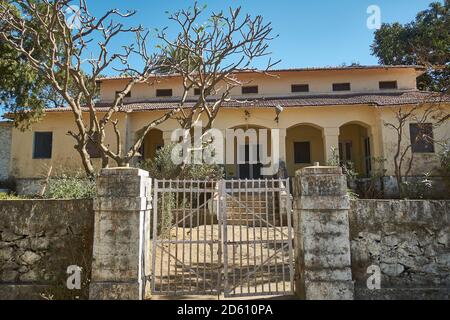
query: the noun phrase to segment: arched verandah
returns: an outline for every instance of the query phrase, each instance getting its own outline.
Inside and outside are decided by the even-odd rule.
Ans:
[[[291,177],[295,176],[296,171],[302,168],[310,166],[317,162],[321,165],[326,165],[323,131],[322,127],[313,124],[306,123],[294,125],[286,130],[286,162],[288,174]]]
[[[359,122],[350,122],[341,126],[339,130],[339,155],[341,163],[352,163],[356,172],[361,175],[365,176],[369,176],[372,169],[372,165],[371,161],[372,157],[372,142],[369,125]]]

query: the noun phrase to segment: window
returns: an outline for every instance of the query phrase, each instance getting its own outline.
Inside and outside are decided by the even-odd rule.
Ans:
[[[291,86],[291,92],[309,92],[309,85],[307,84],[295,84]]]
[[[199,88],[194,88],[194,95],[197,96],[201,95],[201,89]]]
[[[52,132],[35,132],[34,135],[34,143],[33,158],[36,159],[51,159],[52,153]]]
[[[174,94],[173,93],[172,89],[157,89],[156,92],[156,96],[159,97],[170,97]]]
[[[89,138],[89,140],[86,146],[86,149],[91,158],[101,158],[101,153],[99,149],[96,144],[91,140]],[[93,138],[95,142],[99,141],[100,137],[98,133],[99,132],[95,132]]]
[[[423,124],[410,124],[410,136],[412,148],[412,153],[435,153],[434,147],[433,138],[433,128],[431,123],[425,123]]]
[[[310,164],[311,162],[311,153],[310,142],[295,142],[294,145],[294,162],[297,164]]]
[[[379,89],[382,90],[397,89],[397,81],[380,81],[379,84]]]
[[[245,86],[243,87],[242,88],[242,94],[258,94],[258,86]]]
[[[336,83],[334,84],[333,85],[333,91],[349,91],[351,90],[351,86],[350,83]]]
[[[131,96],[131,91],[129,92],[125,95],[125,98],[130,98]],[[123,91],[116,91],[116,98],[121,92]]]

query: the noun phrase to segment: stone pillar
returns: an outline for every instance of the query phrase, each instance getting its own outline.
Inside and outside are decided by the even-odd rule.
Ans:
[[[144,299],[145,289],[147,282],[147,278],[150,274],[150,210],[151,180],[146,171],[134,168],[113,168],[109,169],[102,169],[97,181],[97,196],[94,202],[95,217],[92,274],[90,286],[90,299],[117,299],[124,300],[129,299],[133,300]]]
[[[308,167],[297,171],[294,186],[295,191],[294,208],[295,256],[297,274],[296,279],[296,293],[302,298],[310,300],[326,300],[333,299],[352,300],[354,296],[354,284],[352,280],[349,229],[349,219],[348,215],[350,203],[347,193],[346,178],[340,167]]]
[[[323,135],[324,144],[325,152],[324,151],[325,159],[325,163],[322,165],[326,165],[327,162],[332,159],[333,154],[332,153],[332,148],[335,148],[337,153],[339,149],[339,138],[340,130],[339,128],[331,127],[326,127],[328,128],[324,128]]]

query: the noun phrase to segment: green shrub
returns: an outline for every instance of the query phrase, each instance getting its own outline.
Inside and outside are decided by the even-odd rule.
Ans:
[[[332,146],[331,151],[331,158],[327,160],[327,165],[329,166],[342,167],[342,172],[346,175],[348,187],[351,189],[355,188],[354,187],[355,182],[358,176],[358,174],[355,169],[354,163],[350,161],[344,162],[346,163],[341,163],[338,149]]]
[[[174,218],[173,212],[176,208],[175,197],[175,193],[160,193],[158,200],[157,231],[158,235],[162,238],[170,238],[170,232]]]
[[[22,200],[23,198],[12,194],[2,193],[0,193],[0,200]]]
[[[430,173],[426,173],[422,178],[418,180],[404,181],[401,186],[401,190],[402,198],[409,199],[431,199],[432,196],[433,186],[432,180],[430,178]]]
[[[95,197],[95,179],[84,176],[80,173],[73,175],[63,174],[50,178],[48,182],[44,196],[44,198],[49,199],[87,199]]]

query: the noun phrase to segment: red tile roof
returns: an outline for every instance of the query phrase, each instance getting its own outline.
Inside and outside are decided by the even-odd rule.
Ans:
[[[348,105],[368,105],[381,107],[385,106],[406,105],[423,103],[442,102],[450,103],[450,96],[442,96],[435,93],[416,91],[409,92],[387,93],[353,94],[329,95],[312,95],[294,96],[270,97],[253,100],[230,101],[224,103],[223,107],[228,108],[272,108],[278,105],[286,108],[299,107],[341,106]],[[125,112],[133,112],[157,110],[165,110],[173,108],[178,105],[179,100],[167,98],[169,99],[154,99],[125,103],[120,111]],[[96,108],[99,112],[108,110],[110,104],[106,103],[97,103]],[[66,107],[46,109],[47,112],[58,112],[69,111],[70,109]],[[191,107],[194,105],[195,101],[187,101],[185,107]]]

